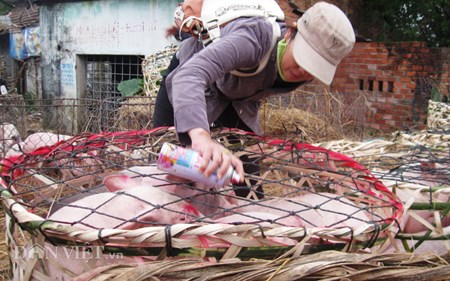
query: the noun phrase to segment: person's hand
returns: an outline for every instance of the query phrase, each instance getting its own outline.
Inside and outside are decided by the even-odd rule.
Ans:
[[[203,173],[207,178],[218,169],[217,175],[220,180],[225,175],[231,164],[239,175],[242,182],[244,178],[243,162],[240,159],[233,155],[230,151],[220,144],[212,140],[210,134],[205,130],[200,128],[190,129],[188,133],[192,142],[192,148],[201,154],[202,158],[202,163],[200,164],[199,171]]]

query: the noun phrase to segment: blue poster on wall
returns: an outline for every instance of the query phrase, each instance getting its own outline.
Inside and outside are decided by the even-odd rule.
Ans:
[[[10,48],[9,52],[11,57],[18,60],[22,60],[34,56],[40,56],[41,51],[39,37],[39,27],[30,27],[24,29],[19,33],[10,33]]]

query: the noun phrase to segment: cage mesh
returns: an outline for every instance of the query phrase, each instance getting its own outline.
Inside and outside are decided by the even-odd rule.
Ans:
[[[43,99],[31,101],[26,101],[20,96],[1,100],[0,105],[0,158],[3,158],[15,143],[26,140],[29,136],[35,133],[44,133],[70,136],[74,136],[86,132],[99,133],[105,131],[111,132],[129,130],[148,129],[152,126],[151,121],[154,105],[154,98],[145,96],[121,97],[101,99]],[[43,138],[39,140],[33,140],[35,149],[41,146],[50,145],[55,142]],[[15,137],[17,134],[21,138],[17,141]]]
[[[245,165],[258,165],[261,169],[255,173],[246,175],[246,187],[250,190],[247,197],[235,197],[233,185],[222,188],[198,186],[169,180],[162,171],[149,174],[134,173],[131,179],[140,181],[158,178],[158,184],[153,187],[168,195],[167,186],[175,187],[179,194],[159,197],[145,197],[142,192],[134,193],[130,190],[103,193],[105,179],[142,165],[152,165],[163,142],[168,141],[176,143],[173,130],[160,128],[152,131],[133,131],[98,134],[82,134],[54,145],[40,148],[28,154],[11,157],[3,160],[3,177],[7,181],[1,196],[10,196],[16,203],[9,205],[9,213],[26,229],[33,232],[39,229],[51,241],[55,242],[64,237],[70,241],[109,244],[124,247],[145,245],[146,249],[166,249],[174,255],[192,248],[227,249],[233,246],[248,248],[274,246],[291,248],[306,238],[308,244],[328,247],[332,245],[339,248],[352,246],[357,248],[371,246],[381,236],[380,231],[388,229],[402,214],[402,205],[394,195],[362,166],[346,156],[316,146],[274,139],[267,139],[237,130],[222,130],[214,133],[214,138],[242,159],[246,159]],[[125,230],[132,231],[145,228],[149,231],[162,231],[163,235],[155,236],[149,235],[141,239],[126,235]],[[259,200],[257,194],[260,187],[264,189],[265,197]],[[82,202],[94,197],[95,206]],[[133,206],[143,206],[139,211],[133,211]],[[153,190],[148,184],[140,190]],[[62,215],[56,215],[64,209],[70,211]],[[120,208],[128,210],[130,214],[123,214]],[[122,230],[113,234],[107,231]],[[238,216],[233,220],[226,220],[233,216]],[[26,218],[29,213],[33,218]]]

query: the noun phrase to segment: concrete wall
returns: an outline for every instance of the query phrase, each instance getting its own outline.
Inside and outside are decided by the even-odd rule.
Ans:
[[[40,99],[42,98],[42,89],[41,85],[42,81],[41,76],[40,61],[40,57],[33,57],[26,60],[26,70],[25,80],[26,78],[25,84],[26,82],[25,89],[25,93],[27,92],[33,95],[35,98]]]
[[[43,97],[48,98],[52,97],[79,98],[83,89],[81,84],[84,80],[76,75],[83,66],[79,55],[148,55],[160,50],[172,42],[164,37],[165,30],[173,21],[173,12],[178,3],[178,0],[131,0],[127,1],[113,0],[106,0],[102,1],[87,1],[63,3],[40,6],[41,45],[42,49],[42,62],[41,60]]]

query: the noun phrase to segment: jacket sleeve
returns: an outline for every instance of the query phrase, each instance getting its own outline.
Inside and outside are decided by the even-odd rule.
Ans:
[[[185,133],[194,128],[202,128],[209,131],[209,127],[206,108],[205,91],[210,85],[231,71],[237,69],[254,67],[258,65],[260,60],[270,48],[272,37],[272,25],[265,20],[257,18],[250,18],[248,19],[238,19],[228,24],[221,29],[221,38],[217,41],[202,49],[189,58],[183,57],[183,53],[191,53],[182,48],[192,48],[193,44],[185,44],[180,47],[180,60],[182,63],[178,69],[169,75],[168,79],[170,84],[168,88],[174,110],[174,118],[176,129],[178,133]]]

